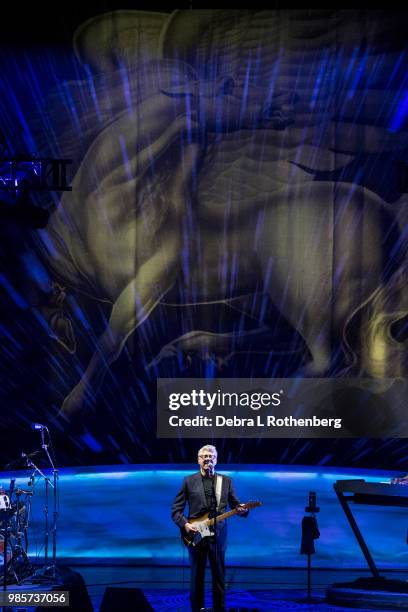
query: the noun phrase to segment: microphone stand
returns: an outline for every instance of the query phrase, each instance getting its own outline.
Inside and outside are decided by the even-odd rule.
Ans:
[[[45,492],[44,515],[45,528],[44,539],[44,561],[46,565],[48,561],[48,552],[49,530],[49,522],[48,518],[49,512],[49,486],[53,487],[54,486],[51,482],[48,476],[34,463],[30,457],[23,453],[27,463],[27,466],[34,469],[34,473],[37,472],[44,479],[45,485]],[[38,571],[34,574],[37,575]]]
[[[51,465],[53,477],[51,482],[50,478],[45,476],[41,471],[36,468],[45,479],[46,487],[46,502],[45,519],[46,523],[45,532],[45,567],[41,570],[35,573],[39,579],[47,579],[51,578],[55,581],[58,577],[58,573],[56,563],[57,535],[58,503],[58,470],[55,465],[49,452],[49,445],[45,441],[45,437],[44,430],[47,430],[48,437],[50,440],[50,434],[47,427],[41,427],[41,431],[42,447]],[[53,490],[53,510],[52,533],[52,560],[51,565],[47,565],[48,561],[48,544],[49,534],[48,530],[49,526],[48,517],[48,487],[51,486]]]
[[[51,576],[54,580],[57,576],[56,557],[57,522],[58,516],[58,470],[55,465],[50,454],[48,449],[48,445],[44,441],[44,433],[42,429],[42,446],[49,460],[50,464],[52,468],[53,478],[53,512],[52,535],[52,562],[50,568],[45,568],[50,570]],[[47,427],[47,432],[50,439],[49,432]]]
[[[214,470],[214,466],[211,466],[209,473],[210,477],[212,477],[212,496],[211,511],[214,517],[214,556],[215,574],[215,578],[213,575],[213,581],[218,579],[217,552],[217,546],[218,548],[217,539],[217,523],[216,519],[217,515],[217,501],[215,487],[216,476]],[[213,610],[215,610],[214,601],[212,603]],[[213,596],[215,590],[213,584]]]

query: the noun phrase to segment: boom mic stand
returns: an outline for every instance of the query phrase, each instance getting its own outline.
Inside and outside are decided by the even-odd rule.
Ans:
[[[209,518],[214,518],[214,534],[213,539],[215,558],[215,569],[217,572],[217,523],[216,519],[217,515],[217,502],[215,488],[215,482],[216,478],[214,469],[214,465],[208,466],[208,477],[212,479],[211,486],[211,502],[209,512]],[[211,608],[201,608],[201,612],[215,612],[214,602],[213,600]],[[212,574],[212,583],[214,587],[214,577]],[[214,588],[212,588],[213,593],[214,595]]]
[[[29,456],[24,453],[22,454],[26,461],[28,467],[32,468],[35,474],[36,471],[43,479],[45,483],[45,492],[44,515],[44,546],[45,564],[48,560],[48,550],[49,528],[49,522],[48,518],[49,510],[49,486],[53,486],[49,478],[45,474],[32,460]],[[34,482],[34,476],[33,474],[30,479]]]
[[[44,567],[37,571],[34,576],[34,579],[38,579],[39,581],[52,579],[54,582],[59,578],[59,574],[56,563],[57,535],[58,503],[59,484],[58,475],[58,470],[53,461],[49,451],[50,434],[47,427],[42,425],[37,427],[41,431],[42,447],[49,461],[52,471],[52,480],[37,468],[29,458],[30,464],[40,473],[45,480],[46,495],[46,499],[44,512],[45,516],[45,542]],[[48,551],[49,529],[49,521],[48,517],[49,509],[49,485],[53,490],[53,510],[52,533],[52,560],[50,565],[48,565]],[[45,430],[47,431],[48,439],[48,443],[45,442]]]
[[[218,546],[217,541],[217,529],[218,531],[217,522],[217,501],[215,488],[215,484],[216,478],[214,470],[214,465],[209,471],[210,477],[212,477],[212,496],[211,511],[214,517],[214,562],[216,575],[215,573],[215,578],[217,581],[217,574],[218,570],[217,565],[217,558],[218,554],[217,547]],[[212,604],[212,608],[215,612],[216,609],[213,600]],[[214,595],[214,584],[212,591]],[[214,583],[214,575],[212,579]]]

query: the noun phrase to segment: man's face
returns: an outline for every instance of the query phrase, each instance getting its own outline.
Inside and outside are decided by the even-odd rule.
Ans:
[[[209,467],[215,467],[217,460],[217,453],[207,449],[208,450],[203,450],[199,452],[198,457],[198,462],[200,469],[205,470],[209,469]]]

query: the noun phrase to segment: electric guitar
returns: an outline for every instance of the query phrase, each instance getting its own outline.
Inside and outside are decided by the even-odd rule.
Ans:
[[[206,537],[213,535],[210,529],[215,523],[226,519],[237,514],[236,508],[220,515],[215,518],[209,518],[209,513],[204,514],[199,517],[188,519],[188,522],[192,524],[197,528],[197,532],[187,532],[184,527],[181,530],[182,541],[187,547],[196,546]],[[249,510],[262,505],[262,502],[258,501],[250,501],[242,505],[244,509]]]

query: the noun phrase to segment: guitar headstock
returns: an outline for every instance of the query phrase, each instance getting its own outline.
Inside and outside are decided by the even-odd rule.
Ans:
[[[248,510],[258,507],[262,505],[262,503],[261,501],[251,500],[247,502],[242,505]]]

